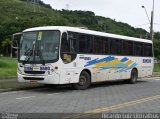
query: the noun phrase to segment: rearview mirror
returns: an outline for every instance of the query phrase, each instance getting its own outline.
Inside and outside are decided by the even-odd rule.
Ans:
[[[16,33],[12,35],[12,48],[17,49],[19,49],[21,36],[22,36],[22,33]]]

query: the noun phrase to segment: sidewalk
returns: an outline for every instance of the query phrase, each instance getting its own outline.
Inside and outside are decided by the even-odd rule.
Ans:
[[[155,77],[160,77],[160,72],[153,72],[152,76]]]

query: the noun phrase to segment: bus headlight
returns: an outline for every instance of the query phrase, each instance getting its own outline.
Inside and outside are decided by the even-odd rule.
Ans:
[[[54,72],[54,69],[51,69],[52,72]]]
[[[48,75],[50,75],[50,71],[48,71]]]
[[[19,74],[22,74],[22,72],[20,68],[17,69]]]

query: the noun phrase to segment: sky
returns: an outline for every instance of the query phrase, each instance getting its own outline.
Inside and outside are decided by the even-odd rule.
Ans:
[[[114,19],[119,22],[122,22],[127,23],[132,26],[136,28],[142,28],[148,31],[150,26],[148,18],[144,8],[142,8],[142,4],[146,8],[149,18],[151,18],[151,13],[153,4],[153,0],[41,0],[45,3],[51,5],[53,9],[57,9],[59,10],[63,9],[76,10],[93,11],[96,15],[105,17],[109,18]],[[154,31],[159,31],[160,33],[160,0],[154,0],[155,1],[154,16]]]

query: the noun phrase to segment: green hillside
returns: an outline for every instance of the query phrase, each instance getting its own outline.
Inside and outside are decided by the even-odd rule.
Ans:
[[[2,44],[0,49],[0,54],[5,54],[6,56],[9,52],[6,52],[6,46],[7,47],[9,47],[10,42],[6,42],[10,37],[13,33],[19,32],[27,28],[39,26],[48,26],[52,25],[69,26],[74,26],[87,27],[92,30],[102,31],[105,32],[119,34],[128,36],[145,38],[149,38],[149,33],[146,31],[142,29],[138,28],[138,29],[131,26],[125,23],[119,22],[116,21],[109,18],[102,17],[100,16],[96,16],[93,12],[89,11],[70,11],[64,10],[60,11],[52,9],[49,4],[48,6],[42,2],[40,2],[40,8],[36,7],[36,11],[34,13],[34,7],[31,3],[27,5],[26,0],[0,0],[0,44]],[[160,43],[160,33],[156,33],[155,36],[156,41],[155,48],[155,55],[160,57],[160,49],[158,44]],[[7,48],[9,50],[11,49]]]

